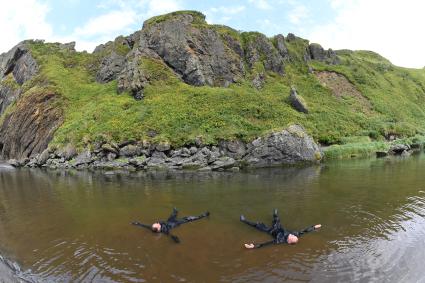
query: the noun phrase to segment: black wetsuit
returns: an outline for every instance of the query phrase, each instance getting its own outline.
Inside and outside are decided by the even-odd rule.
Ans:
[[[180,241],[178,237],[170,234],[170,231],[180,225],[186,223],[198,220],[203,218],[209,216],[210,212],[205,212],[204,214],[197,216],[190,216],[184,217],[180,219],[177,219],[177,214],[178,212],[176,208],[173,208],[173,212],[172,213],[166,221],[161,221],[157,222],[161,225],[161,230],[158,232],[168,235],[177,243],[181,242]],[[145,228],[146,228],[152,231],[152,225],[149,225],[137,222],[133,222],[132,224],[138,226]]]
[[[277,210],[274,209],[272,227],[267,227],[264,223],[256,222],[247,221],[243,215],[241,215],[240,220],[245,223],[263,232],[270,234],[274,239],[271,241],[255,245],[255,248],[259,248],[271,244],[282,244],[287,243],[288,236],[291,234],[295,236],[299,237],[306,233],[311,232],[315,230],[314,225],[300,231],[291,231],[284,229],[281,225],[280,220],[277,214]]]

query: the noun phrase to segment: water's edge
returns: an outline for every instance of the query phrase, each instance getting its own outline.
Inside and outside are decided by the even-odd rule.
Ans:
[[[37,281],[33,279],[30,279],[30,277],[29,272],[23,272],[20,267],[17,263],[7,259],[4,257],[0,255],[0,282],[15,283],[36,283]]]

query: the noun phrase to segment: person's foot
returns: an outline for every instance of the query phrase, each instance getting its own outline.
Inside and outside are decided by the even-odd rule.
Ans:
[[[276,209],[275,208],[273,214],[276,215],[278,214],[278,210]]]
[[[208,211],[203,214],[207,217],[210,215],[210,212]]]
[[[245,219],[244,215],[240,215],[240,221],[245,221]]]
[[[173,207],[173,212],[176,212],[177,214],[178,211],[176,207]]]

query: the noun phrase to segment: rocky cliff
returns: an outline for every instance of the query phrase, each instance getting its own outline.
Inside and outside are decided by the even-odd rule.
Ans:
[[[411,136],[424,132],[425,112],[420,105],[425,101],[425,74],[423,70],[410,70],[397,67],[373,52],[324,50],[319,44],[311,43],[292,34],[269,37],[257,32],[240,32],[226,26],[207,24],[204,14],[192,11],[181,11],[155,17],[145,21],[142,29],[128,36],[121,36],[97,47],[92,54],[76,52],[73,44],[45,43],[41,41],[24,41],[5,54],[0,54],[0,154],[3,159],[19,159],[14,163],[35,166],[49,165],[53,167],[83,166],[104,167],[116,164],[138,168],[145,168],[165,165],[177,169],[195,167],[218,169],[250,165],[257,167],[320,160],[321,154],[314,140],[327,144],[339,143],[349,136],[366,136],[384,138],[390,136]]]

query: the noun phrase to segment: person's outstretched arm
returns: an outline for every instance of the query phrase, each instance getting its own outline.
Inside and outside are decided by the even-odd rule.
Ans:
[[[311,232],[317,230],[321,228],[321,224],[316,224],[318,225],[314,225],[306,228],[298,232],[299,237],[300,236],[306,233]]]
[[[151,225],[144,224],[139,222],[133,222],[130,224],[137,226],[149,229],[149,230],[153,230],[152,229]]]
[[[170,236],[172,240],[176,243],[180,243],[180,241],[178,237],[174,235],[170,234],[166,234]]]
[[[276,242],[273,240],[263,243],[257,244],[252,243],[243,245],[245,246],[245,248],[250,249],[259,248],[269,245],[273,244]]]

